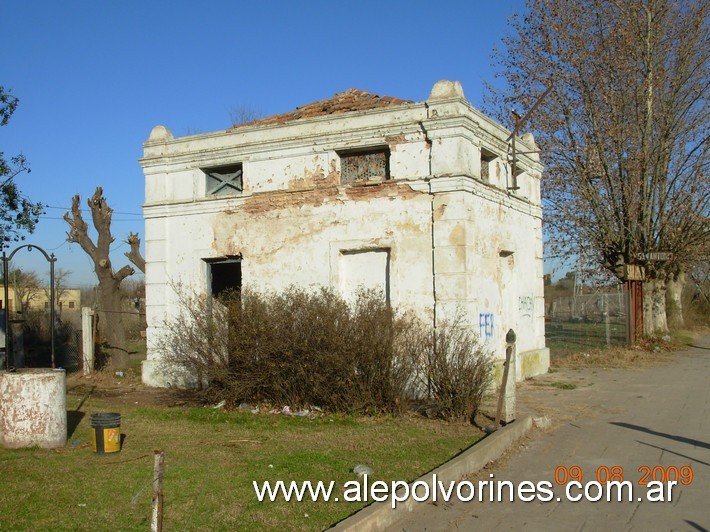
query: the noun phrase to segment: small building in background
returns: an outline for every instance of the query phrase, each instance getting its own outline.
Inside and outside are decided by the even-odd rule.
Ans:
[[[143,382],[155,386],[167,386],[156,345],[164,324],[179,308],[175,286],[186,286],[209,295],[244,286],[279,290],[293,284],[305,287],[330,286],[349,299],[359,287],[378,288],[393,306],[414,311],[424,320],[435,325],[463,310],[473,331],[500,357],[504,358],[506,332],[512,328],[517,334],[517,379],[548,371],[549,352],[545,346],[540,182],[542,169],[531,134],[516,138],[518,155],[513,165],[509,131],[471,106],[458,82],[438,81],[425,101],[413,102],[352,89],[292,111],[211,133],[175,138],[165,126],[155,126],[144,146],[145,201],[146,299],[148,358],[143,364]]]
[[[25,311],[50,310],[49,289],[41,288],[17,288],[10,283],[8,299],[8,306],[10,312]],[[77,288],[63,288],[61,292],[56,309],[57,313],[63,314],[67,313],[71,315],[74,313],[79,317],[81,312],[81,290]],[[5,295],[4,288],[0,283],[0,309],[4,307]]]

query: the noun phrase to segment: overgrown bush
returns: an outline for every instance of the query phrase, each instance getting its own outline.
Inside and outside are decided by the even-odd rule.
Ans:
[[[488,385],[492,377],[493,363],[491,354],[481,345],[477,336],[466,326],[462,316],[458,316],[452,323],[446,323],[437,328],[431,335],[431,341],[426,344],[422,374],[424,383],[428,388],[428,395],[433,402],[439,416],[445,419],[459,420],[468,418],[472,420],[479,408]]]
[[[454,329],[443,328],[436,335],[413,316],[397,312],[387,304],[381,294],[373,291],[360,291],[354,304],[350,306],[331,290],[325,288],[313,291],[292,287],[282,292],[262,293],[247,289],[212,300],[202,296],[183,297],[180,315],[165,325],[165,332],[158,347],[167,365],[188,370],[211,399],[226,399],[232,402],[258,402],[295,407],[317,406],[341,412],[400,413],[416,395],[432,391],[432,399],[444,417],[465,417],[461,412],[469,408],[468,415],[477,408],[485,386],[479,384],[491,374],[482,370],[482,359],[467,365],[463,359],[467,354],[480,356],[474,345],[463,346],[462,342],[477,340],[472,334],[465,335]],[[467,383],[481,391],[467,390]],[[442,380],[450,375],[448,387]]]

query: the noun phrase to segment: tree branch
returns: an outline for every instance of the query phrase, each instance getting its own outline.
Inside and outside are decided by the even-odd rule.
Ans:
[[[97,248],[91,239],[88,235],[88,225],[84,220],[81,213],[81,209],[79,207],[80,197],[77,193],[72,199],[71,215],[67,211],[63,216],[64,220],[69,224],[70,229],[67,233],[67,239],[69,242],[78,243],[81,247],[94,261],[98,261]]]
[[[130,245],[130,251],[123,254],[140,270],[145,274],[145,260],[142,256],[140,252],[140,236],[136,233],[129,233],[129,234],[125,242]]]
[[[118,282],[122,281],[124,279],[129,276],[134,274],[135,270],[130,266],[126,265],[113,275],[114,279]]]

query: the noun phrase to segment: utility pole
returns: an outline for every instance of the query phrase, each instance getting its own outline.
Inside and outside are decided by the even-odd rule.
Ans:
[[[519,188],[517,184],[517,155],[520,153],[537,153],[535,152],[520,152],[516,151],[516,145],[515,141],[516,137],[519,133],[521,127],[525,124],[532,114],[551,91],[553,87],[551,84],[530,109],[522,119],[514,110],[511,113],[514,123],[514,127],[512,132],[508,139],[506,140],[510,142],[509,149],[510,147],[509,162],[511,166],[512,180],[512,186],[506,188],[509,190],[518,190]]]

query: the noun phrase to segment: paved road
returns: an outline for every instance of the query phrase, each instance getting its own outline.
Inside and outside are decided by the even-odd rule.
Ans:
[[[555,496],[551,502],[477,502],[442,504],[423,503],[393,529],[406,530],[603,530],[608,532],[619,530],[710,530],[710,336],[697,343],[705,347],[690,348],[677,354],[669,366],[622,370],[567,370],[544,376],[535,383],[526,383],[519,395],[520,409],[546,412],[553,420],[553,429],[534,435],[522,449],[472,478],[486,480],[492,472],[496,480],[553,482],[557,466],[580,466],[584,481],[595,480],[597,472],[605,473],[604,467],[621,466],[625,480],[634,482],[633,502],[571,502],[564,499],[564,487],[554,485]],[[644,466],[652,469],[657,466],[691,466],[693,474],[692,484],[673,487],[671,502],[638,502],[637,497],[646,495],[646,489],[639,485]],[[566,390],[550,386],[553,382],[578,384],[576,389]]]

